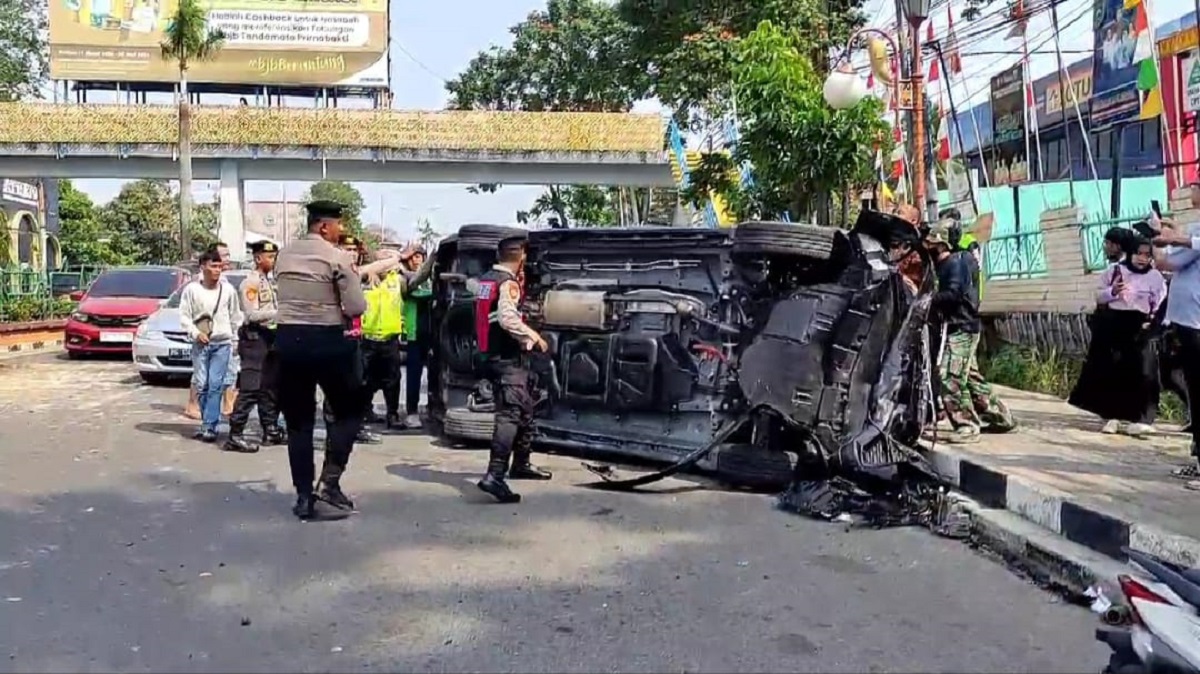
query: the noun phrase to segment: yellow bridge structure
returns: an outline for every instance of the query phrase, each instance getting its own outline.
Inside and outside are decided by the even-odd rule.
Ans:
[[[381,109],[192,106],[191,139],[195,177],[200,180],[318,180],[326,178],[352,181],[540,184],[561,183],[673,186],[670,164],[664,151],[665,123],[659,115],[557,112],[412,111]],[[0,174],[7,177],[82,178],[172,178],[178,175],[179,109],[173,105],[57,104],[0,102]]]

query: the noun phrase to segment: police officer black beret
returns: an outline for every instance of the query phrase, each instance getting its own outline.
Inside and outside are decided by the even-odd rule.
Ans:
[[[305,208],[310,216],[318,218],[329,218],[334,219],[343,217],[344,206],[337,202],[330,200],[317,200],[306,204]]]
[[[256,254],[263,253],[269,253],[278,252],[279,248],[274,242],[268,241],[259,241],[249,245],[249,247],[252,253]]]

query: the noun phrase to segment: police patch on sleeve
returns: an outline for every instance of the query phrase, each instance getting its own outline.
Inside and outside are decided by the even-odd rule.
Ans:
[[[254,287],[250,287],[246,289],[245,294],[247,300],[253,302],[258,300],[259,293],[258,288]]]
[[[515,301],[519,301],[520,297],[520,288],[516,282],[508,282],[506,285],[506,293],[509,300]]]

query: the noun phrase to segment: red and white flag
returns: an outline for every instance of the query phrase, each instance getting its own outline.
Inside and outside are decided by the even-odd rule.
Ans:
[[[947,8],[947,16],[948,24],[947,35],[943,45],[943,49],[949,73],[954,75],[961,74],[963,69],[962,62],[962,56],[959,48],[957,36],[954,29],[952,8],[948,3]]]

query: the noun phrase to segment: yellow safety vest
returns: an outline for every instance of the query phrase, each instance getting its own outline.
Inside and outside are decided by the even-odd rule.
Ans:
[[[388,339],[402,334],[404,327],[404,300],[401,291],[401,280],[398,272],[390,272],[377,286],[365,290],[364,294],[368,307],[362,318],[362,333],[365,338],[379,340]]]

